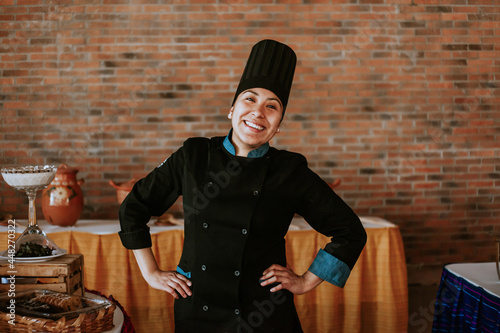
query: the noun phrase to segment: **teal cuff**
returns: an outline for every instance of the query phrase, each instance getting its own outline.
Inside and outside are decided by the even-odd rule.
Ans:
[[[308,270],[320,278],[330,283],[339,287],[343,288],[350,274],[350,270],[348,266],[343,262],[327,252],[322,249],[321,248],[315,259],[311,265]]]
[[[191,277],[191,272],[185,272],[183,269],[178,266],[177,265],[176,271],[181,274],[188,278],[189,280]]]

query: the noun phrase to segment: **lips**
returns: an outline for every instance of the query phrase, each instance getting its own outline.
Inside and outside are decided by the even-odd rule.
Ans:
[[[264,127],[254,123],[248,121],[244,121],[244,122],[247,126],[257,130],[260,131],[264,130]]]

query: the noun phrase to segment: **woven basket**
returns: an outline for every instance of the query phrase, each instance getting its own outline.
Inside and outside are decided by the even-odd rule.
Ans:
[[[5,333],[79,333],[96,333],[110,330],[114,327],[113,320],[114,311],[116,307],[113,303],[111,305],[92,312],[82,313],[73,317],[63,317],[57,320],[27,317],[15,314],[14,324],[8,323],[12,319],[9,313],[0,312],[0,332]]]

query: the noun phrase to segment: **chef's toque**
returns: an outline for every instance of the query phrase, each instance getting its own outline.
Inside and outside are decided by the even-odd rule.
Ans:
[[[283,106],[283,116],[285,111],[287,104],[292,84],[297,58],[295,53],[289,46],[273,40],[262,40],[253,46],[236,92],[233,102],[234,104],[239,94],[248,89],[255,88],[263,88],[272,91],[280,100]]]

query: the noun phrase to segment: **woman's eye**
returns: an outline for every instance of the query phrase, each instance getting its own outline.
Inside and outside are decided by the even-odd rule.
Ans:
[[[268,107],[273,109],[276,110],[277,110],[277,107],[273,105],[268,105]]]
[[[252,97],[248,97],[245,99],[253,102],[254,102],[254,99]]]

